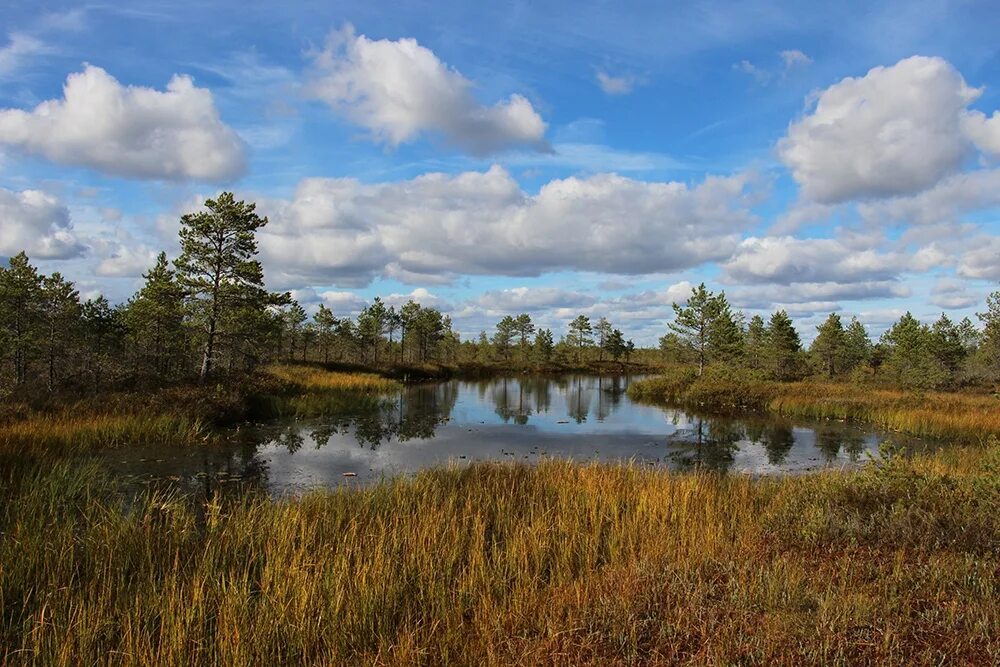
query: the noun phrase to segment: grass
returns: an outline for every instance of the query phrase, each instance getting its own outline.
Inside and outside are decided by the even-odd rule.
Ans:
[[[398,390],[401,386],[398,382],[372,373],[340,372],[323,370],[322,368],[303,365],[276,364],[266,367],[265,373],[287,384],[304,391],[339,391],[361,393],[382,393]]]
[[[11,480],[0,503],[0,662],[56,664],[567,664],[624,665],[637,664],[996,664],[1000,657],[1000,569],[1000,453],[995,442],[987,448],[955,450],[915,458],[889,457],[859,472],[754,480],[744,476],[676,475],[632,467],[546,462],[536,467],[495,464],[429,471],[407,479],[277,501],[255,495],[231,501],[150,494],[126,500],[98,470],[58,464]]]
[[[5,406],[0,417],[0,455],[9,456],[44,453],[61,455],[82,453],[137,444],[186,444],[203,441],[212,436],[213,428],[251,417],[312,416],[361,413],[376,408],[385,393],[402,387],[398,383],[372,374],[327,371],[306,365],[274,365],[241,386],[177,387],[150,393],[111,393],[61,406],[40,409],[23,406]]]
[[[57,414],[37,414],[0,427],[0,455],[13,456],[43,452],[62,455],[83,453],[99,449],[120,447],[137,444],[181,444],[204,440],[208,437],[208,430],[201,420],[177,414],[75,414],[66,412]]]
[[[808,381],[783,383],[765,381],[750,373],[721,368],[709,368],[701,379],[688,371],[636,381],[629,386],[629,394],[633,399],[657,402],[675,402],[720,410],[747,410],[768,411],[786,416],[857,421],[867,422],[887,430],[956,442],[979,443],[992,436],[1000,436],[1000,399],[996,395],[952,392],[933,392],[919,393],[865,386],[843,382]]]

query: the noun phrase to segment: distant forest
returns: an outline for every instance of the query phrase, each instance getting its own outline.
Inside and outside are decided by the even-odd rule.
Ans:
[[[396,309],[377,297],[355,317],[339,317],[323,304],[311,315],[287,293],[268,292],[257,253],[256,231],[268,223],[249,202],[237,201],[230,192],[205,202],[205,210],[181,217],[180,254],[173,262],[162,252],[144,276],[144,284],[126,303],[112,304],[103,296],[83,301],[73,283],[58,273],[42,275],[23,252],[11,258],[7,268],[0,267],[0,386],[5,392],[86,391],[207,380],[214,375],[251,372],[261,364],[282,360],[349,363],[377,369],[424,365],[477,365],[503,368],[623,366],[641,355],[644,365],[693,364],[701,371],[710,363],[735,366],[774,380],[797,380],[813,375],[867,377],[905,388],[926,389],[1000,383],[1000,292],[992,293],[977,321],[954,322],[944,314],[932,324],[921,323],[907,312],[876,342],[855,317],[846,324],[839,314],[830,313],[807,350],[786,311],[774,312],[766,322],[759,314],[749,319],[731,307],[725,296],[699,285],[685,304],[674,304],[675,317],[657,350],[636,350],[635,343],[605,318],[576,317],[558,340],[550,329],[537,327],[528,314],[503,317],[491,332],[482,331],[475,340],[461,340],[447,314],[411,301]]]

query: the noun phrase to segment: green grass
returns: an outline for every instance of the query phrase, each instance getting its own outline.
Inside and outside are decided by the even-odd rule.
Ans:
[[[625,466],[583,466],[555,460],[531,467],[498,464],[435,470],[368,488],[342,489],[279,501],[257,496],[207,502],[176,495],[124,496],[96,469],[59,464],[18,476],[0,492],[0,661],[12,664],[596,664],[997,664],[1000,659],[1000,569],[1000,453],[995,442],[989,448],[953,450],[911,459],[892,457],[859,472],[754,480],[743,476],[677,475]]]

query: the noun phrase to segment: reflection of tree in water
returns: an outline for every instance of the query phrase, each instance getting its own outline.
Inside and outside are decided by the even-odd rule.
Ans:
[[[309,433],[317,448],[326,446],[334,434],[349,435],[353,428],[353,436],[359,445],[375,448],[394,438],[400,443],[413,439],[428,439],[434,437],[437,426],[448,421],[458,396],[458,387],[455,382],[430,385],[421,385],[409,387],[398,393],[396,397],[366,408],[351,416],[316,426]]]
[[[768,457],[768,462],[772,465],[782,465],[795,442],[794,432],[791,423],[771,420],[749,420],[746,425],[746,436],[752,443],[762,445],[766,450]]]
[[[304,437],[301,429],[297,424],[292,424],[287,427],[282,429],[274,439],[275,444],[286,448],[289,453],[293,454],[299,450],[304,443]]]
[[[519,381],[504,377],[491,387],[490,399],[495,407],[495,412],[504,423],[514,422],[522,425],[527,423],[529,417],[532,413],[530,395],[526,396],[524,384]]]
[[[584,383],[584,378],[574,375],[567,392],[567,415],[577,423],[582,423],[586,421],[589,413],[590,403],[590,392],[588,388],[585,392]]]
[[[835,460],[842,447],[852,462],[858,461],[864,449],[864,438],[862,434],[849,428],[833,424],[827,424],[816,428],[816,446],[823,454],[827,463]]]
[[[734,454],[738,449],[738,442],[744,435],[742,424],[733,420],[721,418],[709,419],[694,415],[691,428],[680,430],[667,438],[667,444],[670,451],[669,456],[683,469],[703,469],[718,472],[726,472],[734,462]]]

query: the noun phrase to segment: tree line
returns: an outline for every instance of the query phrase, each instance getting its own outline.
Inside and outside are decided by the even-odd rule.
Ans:
[[[988,296],[985,312],[978,313],[979,328],[967,317],[956,323],[944,314],[931,324],[922,323],[909,312],[900,317],[877,341],[872,341],[863,324],[854,316],[846,326],[838,313],[832,313],[817,328],[816,336],[808,347],[804,347],[791,319],[783,309],[773,313],[767,321],[755,314],[748,323],[743,313],[734,311],[723,292],[714,294],[702,282],[683,305],[674,303],[675,318],[668,333],[660,339],[660,349],[668,361],[695,364],[700,375],[709,363],[736,366],[756,371],[771,379],[787,381],[801,379],[809,375],[822,375],[831,378],[863,374],[878,376],[888,384],[907,388],[928,389],[1000,382],[1000,291]]]
[[[106,388],[197,379],[203,382],[220,373],[248,372],[265,362],[280,359],[336,360],[377,364],[390,361],[379,356],[393,348],[393,362],[442,361],[453,355],[459,341],[448,316],[410,301],[397,311],[377,298],[354,319],[337,317],[323,304],[311,319],[290,294],[266,290],[255,234],[268,222],[256,213],[255,204],[236,200],[230,192],[205,202],[205,210],[181,217],[180,254],[172,263],[163,252],[144,275],[142,287],[124,303],[113,305],[103,296],[83,300],[75,285],[57,272],[44,276],[23,252],[11,257],[7,267],[0,267],[0,387],[99,390]],[[393,346],[392,338],[398,331],[400,341]]]

